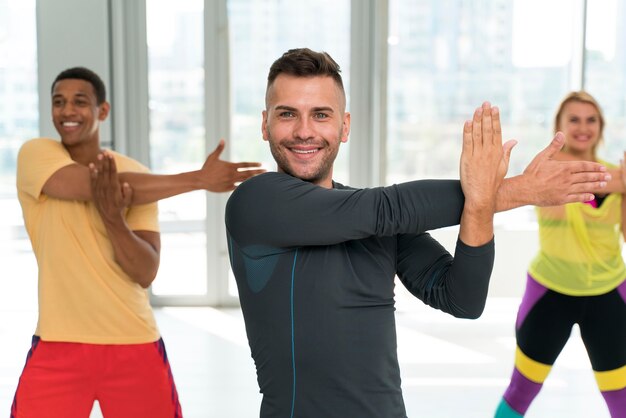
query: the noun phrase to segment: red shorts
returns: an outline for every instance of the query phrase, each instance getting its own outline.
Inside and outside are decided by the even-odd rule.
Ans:
[[[42,341],[35,335],[18,385],[11,411],[11,418],[88,418],[96,399],[105,418],[182,418],[182,413],[162,338],[153,343],[124,345],[107,345]]]

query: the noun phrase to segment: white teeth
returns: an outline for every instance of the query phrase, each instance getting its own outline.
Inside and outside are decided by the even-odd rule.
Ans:
[[[65,122],[64,121],[63,126],[70,127],[74,127],[79,125],[78,122]]]
[[[292,150],[296,153],[303,154],[308,154],[317,152],[317,150],[316,149],[312,150],[294,150],[296,149]]]

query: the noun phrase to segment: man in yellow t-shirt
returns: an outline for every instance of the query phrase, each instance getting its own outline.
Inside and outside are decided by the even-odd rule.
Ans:
[[[105,87],[99,76],[87,68],[77,67],[60,72],[52,84],[52,118],[62,142],[46,138],[33,139],[23,145],[18,155],[17,186],[25,224],[39,267],[39,320],[24,370],[20,378],[11,412],[11,418],[41,417],[87,418],[96,399],[105,417],[118,418],[166,418],[183,417],[164,346],[157,327],[146,290],[155,278],[159,264],[160,240],[156,200],[197,189],[219,192],[233,190],[236,184],[263,170],[257,169],[243,171],[239,169],[259,167],[257,163],[231,163],[218,159],[225,145],[221,142],[200,170],[168,176],[148,175],[148,169],[133,159],[100,147],[99,126],[109,113]]]

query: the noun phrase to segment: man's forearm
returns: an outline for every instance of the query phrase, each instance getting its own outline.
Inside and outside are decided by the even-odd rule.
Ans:
[[[496,212],[502,212],[526,205],[531,204],[532,199],[528,190],[526,182],[523,179],[521,175],[504,179],[499,188],[496,197]]]
[[[120,183],[128,183],[133,190],[133,195],[132,204],[136,205],[150,203],[180,194],[196,190],[203,189],[203,185],[200,179],[199,171],[191,171],[183,173],[170,175],[158,175],[154,174],[129,172],[119,173]]]
[[[462,242],[469,246],[476,247],[483,245],[492,240],[494,234],[493,227],[493,209],[477,208],[470,207],[466,201],[461,218],[459,232],[459,237]]]
[[[114,256],[117,263],[132,280],[145,288],[149,287],[156,276],[160,262],[159,252],[147,241],[143,239],[136,233],[130,230],[124,221],[118,222],[105,222],[105,226],[114,251]]]
[[[150,203],[180,194],[195,190],[204,189],[205,185],[202,182],[202,177],[200,171],[192,171],[183,173],[168,175],[160,175],[147,173],[131,172],[118,173],[120,185],[127,182],[133,190],[133,196],[131,204],[136,205]],[[72,200],[89,201],[93,199],[90,184],[91,169],[79,164],[73,164],[59,169],[47,182],[41,192],[51,197],[64,200]]]

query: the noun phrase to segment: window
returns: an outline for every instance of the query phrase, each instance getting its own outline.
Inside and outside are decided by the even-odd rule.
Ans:
[[[12,298],[5,298],[6,303],[13,304],[10,308],[36,307],[36,283],[36,263],[32,255],[30,243],[23,227],[23,220],[15,185],[16,163],[17,152],[24,141],[39,136],[39,117],[38,102],[36,24],[35,0],[15,1],[0,1],[0,79],[0,90],[2,98],[0,105],[0,215],[0,262],[9,272],[22,275],[11,280],[2,281],[5,287],[0,287],[1,294],[10,294]]]
[[[518,139],[518,144],[512,154],[509,175],[519,174],[536,153],[546,146],[552,137],[552,116],[561,97],[570,89],[572,73],[571,68],[575,35],[580,28],[575,27],[574,5],[566,0],[486,0],[478,2],[451,0],[390,0],[388,105],[387,184],[422,178],[458,178],[458,170],[463,124],[484,100],[500,107],[504,139]],[[532,211],[527,209],[515,214],[525,220],[532,218]]]
[[[585,89],[596,98],[602,108],[606,121],[606,125],[604,133],[604,144],[598,149],[599,155],[607,161],[616,164],[624,157],[624,141],[626,137],[626,84],[626,53],[620,43],[626,36],[626,28],[617,22],[623,22],[626,17],[626,6],[623,2],[615,0],[588,1],[585,62]]]
[[[204,96],[203,0],[180,0],[174,3],[149,0],[146,2],[149,78],[150,139],[151,170],[161,174],[195,170],[201,166],[207,154],[205,147]],[[157,280],[153,283],[152,292],[156,295],[194,295],[201,296],[207,294],[206,217],[206,191],[196,191],[160,201],[159,206],[162,231],[162,258]]]

